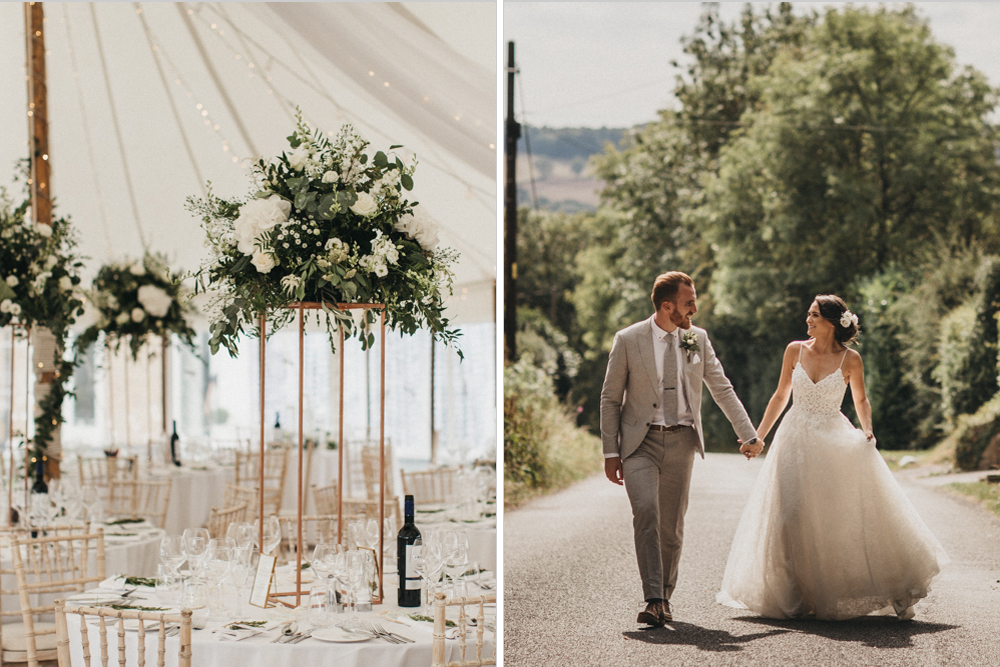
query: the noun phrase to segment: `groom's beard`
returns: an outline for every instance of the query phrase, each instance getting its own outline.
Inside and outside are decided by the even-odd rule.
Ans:
[[[670,318],[672,323],[678,327],[686,330],[691,327],[692,323],[689,315],[682,316],[677,311],[672,311]]]

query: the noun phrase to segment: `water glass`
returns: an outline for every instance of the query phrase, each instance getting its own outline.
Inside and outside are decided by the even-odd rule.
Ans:
[[[155,587],[157,598],[165,605],[171,606],[176,605],[181,601],[182,588],[181,584],[181,580],[175,569],[166,564],[160,564],[157,569],[156,585]]]
[[[327,627],[333,624],[334,618],[333,614],[336,612],[336,604],[332,592],[328,590],[326,582],[318,582],[312,586],[309,594],[307,604],[307,619],[310,625],[314,627]]]

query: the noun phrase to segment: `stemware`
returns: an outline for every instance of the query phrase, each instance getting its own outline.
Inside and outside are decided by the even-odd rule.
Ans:
[[[436,540],[434,535],[429,535],[424,538],[420,551],[419,570],[423,582],[422,601],[422,612],[429,614],[432,607],[433,597],[436,587],[436,583],[444,565],[444,559],[440,542]]]
[[[452,597],[459,597],[458,586],[459,579],[465,572],[469,563],[469,559],[467,547],[462,542],[457,542],[454,548],[446,555],[445,562],[445,566],[452,585]]]
[[[183,534],[184,552],[189,565],[189,568],[194,576],[198,578],[202,576],[203,565],[210,537],[207,530],[203,528],[187,528]]]
[[[373,518],[371,519],[367,519],[364,524],[364,532],[366,540],[366,546],[370,548],[377,553],[379,548],[379,521]]]
[[[247,584],[250,580],[253,572],[252,561],[252,547],[237,547],[232,550],[229,573],[236,590],[236,607],[235,612],[238,617],[242,618],[244,614],[243,610],[246,596],[244,591]]]
[[[160,560],[176,575],[179,571],[179,566],[184,562],[187,557],[183,537],[175,535],[171,536],[166,535],[162,537],[160,547]]]
[[[280,523],[277,516],[271,515],[264,521],[263,532],[263,538],[262,553],[269,555],[280,544],[282,535]]]
[[[225,539],[211,539],[206,550],[204,560],[204,569],[210,583],[212,593],[210,597],[210,615],[218,620],[224,612],[224,605],[218,591],[224,584],[230,572],[232,557],[232,552]]]

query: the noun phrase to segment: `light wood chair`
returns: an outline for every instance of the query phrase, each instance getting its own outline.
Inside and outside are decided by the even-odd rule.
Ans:
[[[56,657],[55,624],[36,618],[44,614],[53,614],[54,604],[33,604],[32,599],[37,600],[39,595],[66,592],[82,592],[86,584],[97,583],[105,579],[104,529],[98,528],[92,532],[57,534],[34,538],[20,535],[16,532],[9,534],[10,547],[18,588],[23,626],[23,656],[11,655],[3,660],[27,662],[30,667],[38,667],[39,660],[51,660]],[[91,544],[96,546],[96,574],[88,577]]]
[[[165,527],[165,521],[168,508],[172,485],[172,479],[160,480],[122,481],[110,485],[107,515],[111,517],[139,519],[145,519],[161,528]]]
[[[337,544],[337,535],[338,517],[334,515],[318,515],[314,516],[303,516],[303,541],[304,547],[303,562],[310,560],[313,546],[320,543]],[[283,556],[289,561],[294,560],[297,542],[297,516],[283,516],[279,518],[282,535],[282,541],[280,546]],[[347,522],[361,517],[345,515],[344,519],[346,528]],[[347,540],[345,527],[344,540]]]
[[[106,607],[66,607],[64,598],[55,602],[55,622],[57,642],[57,658],[59,667],[72,667],[69,643],[69,615],[78,615],[84,663],[87,667],[91,666],[91,648],[87,616],[99,618],[100,656],[101,664],[106,667],[109,661],[107,617],[117,619],[117,646],[119,665],[126,665],[126,636],[124,625],[126,619],[138,620],[137,645],[137,664],[141,666],[145,664],[146,623],[159,623],[157,638],[157,667],[165,667],[166,643],[166,625],[176,623],[180,627],[177,667],[190,667],[192,656],[191,645],[192,623],[192,610],[182,609],[179,615],[135,610],[116,610]]]
[[[317,515],[336,515],[338,510],[338,484],[335,480],[321,487],[312,484],[313,499]]]
[[[233,507],[243,504],[247,504],[247,516],[246,520],[252,523],[257,520],[257,511],[259,508],[259,499],[256,485],[248,486],[241,486],[231,483],[227,483],[225,493],[223,507]]]
[[[426,504],[443,504],[450,500],[454,492],[456,474],[460,472],[458,468],[447,468],[443,469],[414,472],[401,472],[404,495],[413,495],[415,503],[419,505]]]
[[[436,593],[433,605],[433,620],[432,659],[431,667],[478,667],[484,665],[496,665],[496,633],[493,629],[494,641],[492,659],[483,656],[484,636],[486,631],[485,604],[496,603],[496,595],[447,599],[443,593]],[[445,636],[447,607],[458,606],[457,630],[458,640],[458,660],[446,661],[446,651]],[[469,623],[466,608],[471,606],[475,613],[475,639],[476,659],[466,659],[466,636]]]
[[[20,599],[16,584],[16,574],[13,568],[12,558],[0,559],[0,581],[6,581],[9,589],[0,584],[0,647],[0,665],[7,663],[23,663],[27,662],[23,623],[19,604],[14,609],[5,609],[2,604],[3,600]],[[54,535],[86,534],[90,528],[86,525],[82,524],[51,526],[45,529],[45,534]],[[30,537],[31,529],[14,527],[0,530],[0,547],[6,550],[10,548],[10,534],[17,533],[22,540]],[[18,617],[7,623],[7,619],[11,617]],[[6,629],[7,635],[3,636]]]
[[[245,503],[237,506],[220,510],[213,506],[208,520],[207,527],[211,538],[215,539],[220,538],[225,538],[230,524],[234,522],[240,523],[246,521],[247,506]]]
[[[289,447],[280,447],[264,451],[264,483],[263,488],[265,517],[271,514],[280,514],[289,455]],[[260,453],[236,452],[236,478],[235,482],[237,486],[250,486],[255,488],[259,486],[259,467]]]
[[[362,450],[362,459],[367,499],[377,501],[379,495],[379,476],[380,460],[378,447],[367,447]],[[401,525],[399,507],[399,499],[394,491],[391,446],[386,442],[385,491],[385,501],[384,505],[386,518],[392,518],[397,525]]]

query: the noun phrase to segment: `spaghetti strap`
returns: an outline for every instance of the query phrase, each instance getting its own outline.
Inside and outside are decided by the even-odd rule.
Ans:
[[[838,370],[841,368],[846,357],[848,350],[845,350],[844,354],[843,355],[839,367],[838,365]]]
[[[797,363],[801,363],[801,356],[802,350],[806,342],[802,341],[800,343],[799,353]]]

